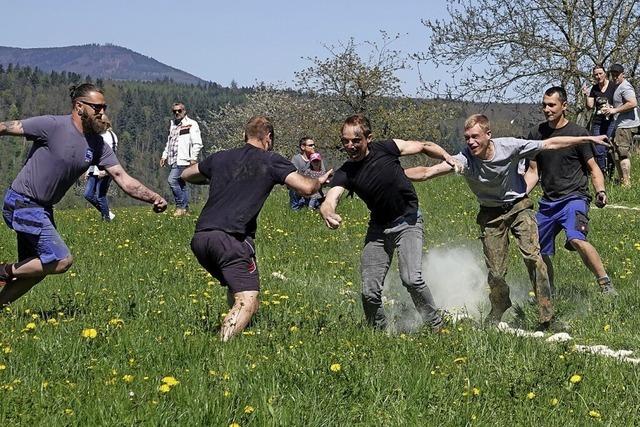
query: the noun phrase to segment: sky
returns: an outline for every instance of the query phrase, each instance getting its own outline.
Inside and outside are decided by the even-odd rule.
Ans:
[[[324,46],[348,41],[352,36],[356,42],[381,41],[379,30],[402,35],[392,46],[406,54],[425,51],[430,35],[420,19],[442,19],[447,17],[445,0],[412,0],[392,2],[379,0],[265,1],[261,2],[248,0],[220,1],[113,0],[96,3],[72,0],[59,1],[25,0],[19,1],[9,0],[3,7],[3,15],[13,19],[4,19],[0,31],[0,45],[27,48],[111,43],[125,47],[201,78],[227,86],[234,80],[241,86],[250,86],[262,82],[292,86],[295,73],[311,65],[307,57],[328,57]],[[399,72],[404,95],[415,95],[419,87],[419,77],[416,69]],[[419,70],[430,79],[444,78],[447,74],[443,68],[422,64]]]

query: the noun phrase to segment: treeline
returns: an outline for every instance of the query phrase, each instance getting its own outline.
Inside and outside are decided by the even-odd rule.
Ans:
[[[169,190],[165,180],[167,172],[159,169],[159,159],[165,144],[171,117],[170,109],[173,102],[185,102],[189,116],[200,121],[222,106],[242,104],[250,88],[224,88],[217,84],[193,85],[177,84],[169,80],[157,82],[130,82],[96,79],[69,72],[43,72],[36,68],[14,66],[0,67],[0,121],[14,120],[48,114],[70,114],[69,87],[74,84],[92,82],[103,88],[109,107],[107,113],[111,119],[120,142],[118,156],[123,165],[131,174],[168,197]],[[2,138],[3,154],[0,158],[0,188],[6,189],[21,167],[30,146],[23,138]],[[207,127],[202,125],[203,140],[206,152],[213,143]],[[78,203],[79,198],[71,196],[63,201],[62,206]],[[76,196],[81,194],[82,189],[80,184],[75,192]],[[120,193],[114,189],[114,196],[119,197]]]

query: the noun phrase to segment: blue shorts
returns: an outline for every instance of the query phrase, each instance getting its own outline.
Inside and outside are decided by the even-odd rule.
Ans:
[[[565,231],[566,237],[565,248],[569,250],[575,250],[569,242],[574,239],[586,241],[588,232],[588,221],[589,223],[588,213],[589,207],[587,199],[572,197],[557,201],[549,201],[545,199],[539,200],[539,210],[536,216],[538,227],[540,245],[542,255],[553,255],[555,252],[555,237],[561,230]]]
[[[70,256],[70,251],[56,229],[53,214],[52,208],[41,206],[29,198],[9,189],[5,196],[3,210],[3,217],[8,226],[17,233],[18,259],[21,261],[29,258],[38,257],[44,265]]]

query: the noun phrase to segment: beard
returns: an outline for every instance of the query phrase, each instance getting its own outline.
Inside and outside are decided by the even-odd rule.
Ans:
[[[84,111],[80,116],[82,123],[84,133],[91,133],[100,135],[108,130],[112,126],[108,118],[105,114],[97,114],[91,116]]]

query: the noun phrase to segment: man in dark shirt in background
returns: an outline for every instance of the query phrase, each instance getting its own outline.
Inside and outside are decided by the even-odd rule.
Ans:
[[[259,306],[259,278],[255,255],[254,239],[257,226],[257,217],[272,189],[277,184],[285,184],[302,195],[309,196],[317,192],[332,171],[328,172],[319,179],[307,178],[296,172],[296,167],[287,159],[272,151],[274,138],[273,126],[265,116],[254,116],[245,126],[245,146],[214,153],[201,162],[184,169],[182,179],[193,184],[205,184],[210,182],[209,197],[197,221],[191,247],[199,263],[227,289],[227,298],[230,308],[224,319],[220,332],[221,341],[226,341],[246,328]]]
[[[365,202],[371,213],[369,225],[361,258],[362,294],[363,307],[368,324],[378,329],[384,329],[387,324],[382,301],[383,284],[394,253],[397,249],[399,260],[398,264],[402,283],[408,291],[421,317],[437,332],[442,328],[442,319],[437,310],[430,291],[422,276],[423,232],[423,222],[418,207],[418,197],[412,184],[406,176],[398,157],[420,153],[449,162],[452,157],[438,145],[430,142],[407,141],[396,139],[373,142],[370,122],[365,116],[358,114],[347,118],[341,129],[341,142],[350,159],[337,170],[320,211],[328,227],[334,229],[340,226],[342,219],[335,211],[344,189],[354,192]]]
[[[551,256],[555,253],[555,237],[561,230],[565,230],[566,238],[565,248],[578,252],[583,262],[595,276],[603,294],[618,295],[606,272],[597,250],[587,241],[589,204],[591,200],[588,185],[589,173],[596,193],[596,206],[603,208],[607,202],[603,175],[594,158],[593,150],[591,144],[582,144],[574,147],[553,151],[541,151],[530,164],[525,176],[528,192],[534,188],[539,178],[544,195],[539,202],[539,211],[536,216],[542,255],[546,265],[552,289],[554,276]],[[555,86],[546,90],[543,97],[543,111],[547,120],[529,133],[529,140],[543,140],[556,136],[589,136],[588,130],[566,120],[565,113],[567,106],[567,95],[564,88]]]

